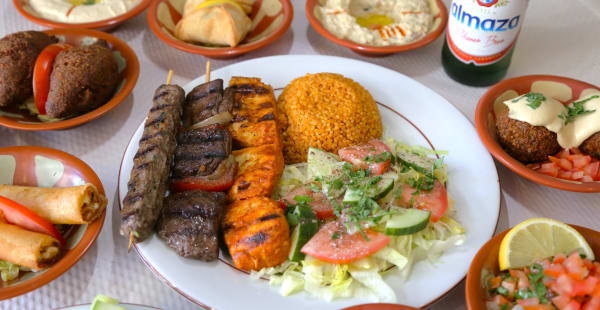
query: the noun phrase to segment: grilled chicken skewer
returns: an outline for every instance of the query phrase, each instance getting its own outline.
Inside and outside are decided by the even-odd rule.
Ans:
[[[139,143],[139,147],[134,159],[134,163],[128,184],[128,192],[123,201],[123,208],[121,212],[121,221],[120,234],[130,238],[130,244],[142,241],[152,234],[161,211],[165,194],[168,188],[168,182],[171,165],[176,145],[176,134],[181,124],[183,105],[185,94],[184,90],[176,85],[161,85],[156,91],[153,100],[153,104],[146,121],[144,131]]]

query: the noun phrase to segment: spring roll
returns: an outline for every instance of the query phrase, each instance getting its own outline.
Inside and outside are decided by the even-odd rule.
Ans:
[[[90,184],[86,184],[81,186],[58,188],[47,188],[6,185],[0,185],[0,195],[15,201],[27,207],[39,215],[54,224],[89,224],[99,217],[105,209],[107,204],[107,199],[97,191],[94,185]]]
[[[60,258],[60,242],[51,236],[26,230],[18,226],[0,222],[0,260],[4,260],[36,271],[43,269],[51,265]]]

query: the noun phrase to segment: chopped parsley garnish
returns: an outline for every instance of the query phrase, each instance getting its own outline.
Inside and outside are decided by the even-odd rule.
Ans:
[[[573,102],[573,107],[567,106],[565,111],[558,115],[559,118],[563,120],[565,125],[569,123],[574,121],[575,117],[582,115],[589,114],[594,112],[597,110],[585,110],[583,104],[588,101],[600,97],[599,95],[595,95],[582,100]]]
[[[340,235],[339,232],[334,232],[332,235],[332,240],[334,240],[338,239]]]
[[[309,185],[311,190],[316,193],[321,192],[321,188],[317,185],[314,183],[310,183]]]
[[[496,288],[496,292],[501,295],[503,296],[507,296],[508,294],[508,290],[505,288],[501,286],[497,287],[499,288]]]
[[[539,108],[544,100],[546,100],[545,96],[543,94],[534,92],[530,92],[522,96],[526,98],[526,99],[528,103],[527,104],[530,108],[535,110],[535,109]],[[519,98],[512,100],[513,104],[514,102],[518,102],[520,98]]]
[[[384,162],[388,160],[391,160],[392,158],[393,157],[391,153],[386,151],[379,154],[373,155],[368,155],[362,159],[366,162],[373,162],[377,163]]]

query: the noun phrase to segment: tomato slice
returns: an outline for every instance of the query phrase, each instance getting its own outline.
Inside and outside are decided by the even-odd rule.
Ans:
[[[323,225],[320,229],[302,248],[300,252],[314,257],[322,261],[337,264],[351,263],[374,253],[386,246],[390,242],[390,238],[384,234],[368,229],[364,232],[370,240],[366,240],[360,232],[352,234],[346,233],[344,225],[337,221]],[[334,234],[338,234],[335,239]]]
[[[376,160],[376,156],[385,152],[391,152],[391,149],[383,142],[379,140],[371,140],[367,143],[348,147],[339,150],[338,154],[342,160],[348,162],[357,168],[365,169],[369,169],[372,175],[379,175],[385,173],[390,167],[391,160],[380,161]],[[365,160],[367,156],[373,157],[375,159],[369,161]]]
[[[444,215],[448,208],[448,197],[447,192],[442,184],[436,179],[432,190],[428,192],[422,191],[418,194],[414,195],[415,189],[405,184],[402,185],[402,194],[400,198],[400,203],[404,206],[408,207],[412,205],[414,207],[431,212],[430,221],[436,222]]]
[[[34,99],[39,113],[45,116],[46,112],[45,106],[48,96],[50,84],[50,78],[55,58],[62,51],[71,48],[70,44],[58,43],[56,44],[52,44],[43,49],[35,62],[33,74],[33,87]]]
[[[290,204],[294,204],[298,203],[294,199],[294,197],[299,196],[306,196],[311,197],[312,201],[308,203],[312,208],[316,215],[318,219],[329,219],[335,217],[334,212],[333,206],[324,193],[320,192],[315,192],[310,189],[306,187],[298,187],[286,195],[283,199],[286,202]],[[340,201],[340,206],[342,205]]]
[[[0,212],[2,216],[8,223],[16,225],[28,230],[49,235],[58,240],[63,247],[66,243],[66,241],[52,223],[41,217],[26,207],[14,201],[0,195]]]

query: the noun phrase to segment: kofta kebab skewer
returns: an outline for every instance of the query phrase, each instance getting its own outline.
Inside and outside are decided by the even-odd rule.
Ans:
[[[129,239],[127,251],[130,252],[131,249],[133,245],[135,236],[134,232],[132,230],[129,235]],[[171,68],[168,73],[168,76],[166,81],[166,85],[170,85],[171,83],[174,71]]]
[[[128,184],[128,192],[123,201],[123,208],[121,212],[121,219],[120,234],[129,238],[128,252],[134,243],[141,242],[154,233],[155,227],[161,211],[165,194],[168,188],[168,181],[176,145],[176,135],[181,125],[185,93],[179,85],[170,85],[173,73],[170,69],[166,84],[159,86],[155,92],[152,107],[149,112],[139,144],[138,150],[134,157],[133,166]]]

